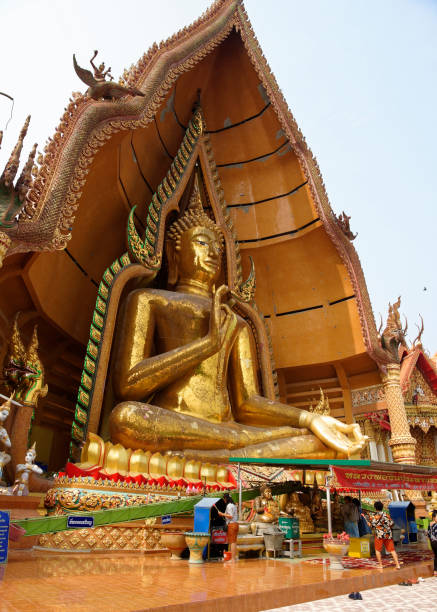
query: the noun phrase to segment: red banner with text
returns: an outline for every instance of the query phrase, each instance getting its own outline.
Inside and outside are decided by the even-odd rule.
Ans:
[[[333,467],[334,473],[339,485],[343,487],[372,490],[388,489],[417,490],[437,490],[437,470],[435,475],[424,475],[402,472],[374,471],[350,468],[343,468]]]

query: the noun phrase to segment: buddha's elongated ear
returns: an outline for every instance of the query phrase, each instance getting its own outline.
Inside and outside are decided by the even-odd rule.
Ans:
[[[165,248],[168,265],[168,274],[167,283],[170,287],[176,285],[178,278],[178,254],[176,248],[176,243],[171,240],[166,240],[165,244]]]

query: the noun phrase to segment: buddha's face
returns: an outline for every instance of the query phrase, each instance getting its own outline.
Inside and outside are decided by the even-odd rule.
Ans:
[[[193,279],[212,284],[218,279],[220,273],[221,261],[221,243],[219,238],[215,232],[208,228],[199,226],[191,228],[183,233],[181,237],[180,248],[178,255],[178,265],[179,277],[183,279]]]
[[[263,497],[268,500],[272,499],[272,494],[271,489],[267,488],[264,491]]]

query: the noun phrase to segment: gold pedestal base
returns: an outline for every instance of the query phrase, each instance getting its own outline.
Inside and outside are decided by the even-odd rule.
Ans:
[[[80,551],[87,552],[123,551],[127,552],[132,551],[142,552],[163,550],[166,548],[161,541],[161,535],[163,531],[159,526],[152,524],[147,524],[143,521],[111,525],[92,528],[63,531],[39,536],[37,546],[62,552]]]

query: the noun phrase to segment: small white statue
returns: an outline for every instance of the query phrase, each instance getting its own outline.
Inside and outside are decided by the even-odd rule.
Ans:
[[[43,470],[38,466],[34,462],[36,458],[36,442],[34,442],[33,446],[26,451],[24,464],[18,464],[16,468],[16,473],[14,485],[12,491],[13,495],[17,495],[21,496],[29,494],[28,484],[29,482],[29,477],[32,472],[39,474],[42,474]]]
[[[0,442],[3,447],[7,449],[11,449],[11,442],[8,433],[3,425],[2,425],[6,420],[9,414],[11,406],[11,398],[4,403],[0,406]],[[0,450],[0,483],[3,478],[3,470],[6,464],[10,462],[11,456],[4,450]]]

